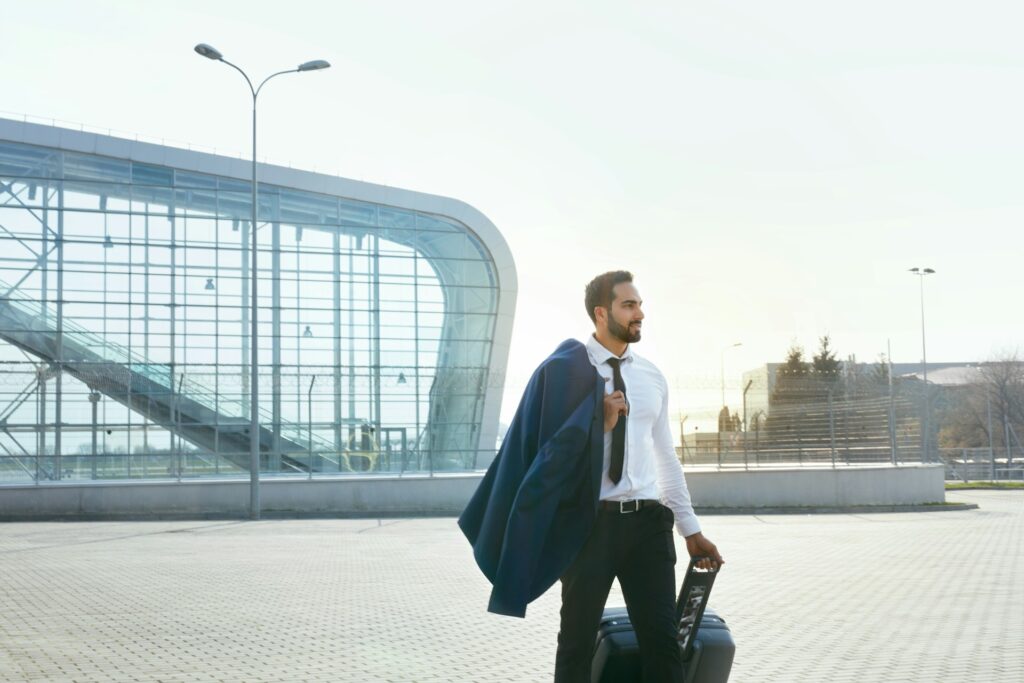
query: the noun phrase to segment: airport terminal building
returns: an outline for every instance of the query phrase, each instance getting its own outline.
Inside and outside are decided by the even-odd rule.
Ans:
[[[493,459],[517,288],[515,265],[506,242],[486,216],[457,200],[270,165],[259,165],[258,223],[251,226],[251,162],[245,160],[45,125],[0,118],[0,487],[61,485],[72,482],[250,477],[250,344],[258,349],[261,473],[269,478],[352,478],[479,470]],[[258,281],[258,335],[250,335],[251,281]],[[256,230],[258,268],[252,273],[250,243]]]

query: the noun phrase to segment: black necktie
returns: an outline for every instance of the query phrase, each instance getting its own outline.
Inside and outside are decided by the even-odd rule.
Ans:
[[[612,431],[611,459],[609,473],[609,477],[614,484],[619,482],[623,472],[625,444],[626,416],[620,415],[616,424]],[[625,396],[625,387],[620,370],[621,359],[612,357],[607,360],[613,369],[614,377],[614,390],[622,391]]]

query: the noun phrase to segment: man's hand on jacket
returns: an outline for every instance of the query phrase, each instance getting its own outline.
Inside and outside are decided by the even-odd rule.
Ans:
[[[705,570],[720,569],[724,561],[716,546],[700,532],[685,537],[685,541],[688,553],[690,557],[703,557],[704,559],[697,563],[697,567]]]

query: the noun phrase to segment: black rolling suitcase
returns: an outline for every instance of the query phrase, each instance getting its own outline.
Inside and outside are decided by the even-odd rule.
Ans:
[[[677,604],[678,637],[683,653],[683,663],[686,683],[724,683],[729,679],[735,648],[735,644],[725,621],[714,612],[706,607],[716,572],[696,569],[695,559],[690,562]],[[600,626],[592,666],[592,683],[624,683],[642,680],[638,642],[625,607],[605,609]]]

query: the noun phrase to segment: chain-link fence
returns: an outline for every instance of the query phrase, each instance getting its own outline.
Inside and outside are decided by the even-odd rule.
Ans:
[[[1024,480],[1024,450],[1016,435],[1022,431],[1013,400],[995,401],[982,381],[949,386],[926,384],[916,378],[889,378],[883,373],[845,373],[826,379],[810,376],[788,377],[767,372],[745,375],[741,407],[718,409],[703,407],[682,406],[678,454],[684,465],[729,468],[814,465],[839,467],[872,464],[945,463],[948,479],[975,480]]]
[[[946,480],[958,480],[966,483],[973,481],[1017,481],[1024,482],[1024,448],[1012,447],[1008,448],[939,448],[940,458],[946,467]]]

